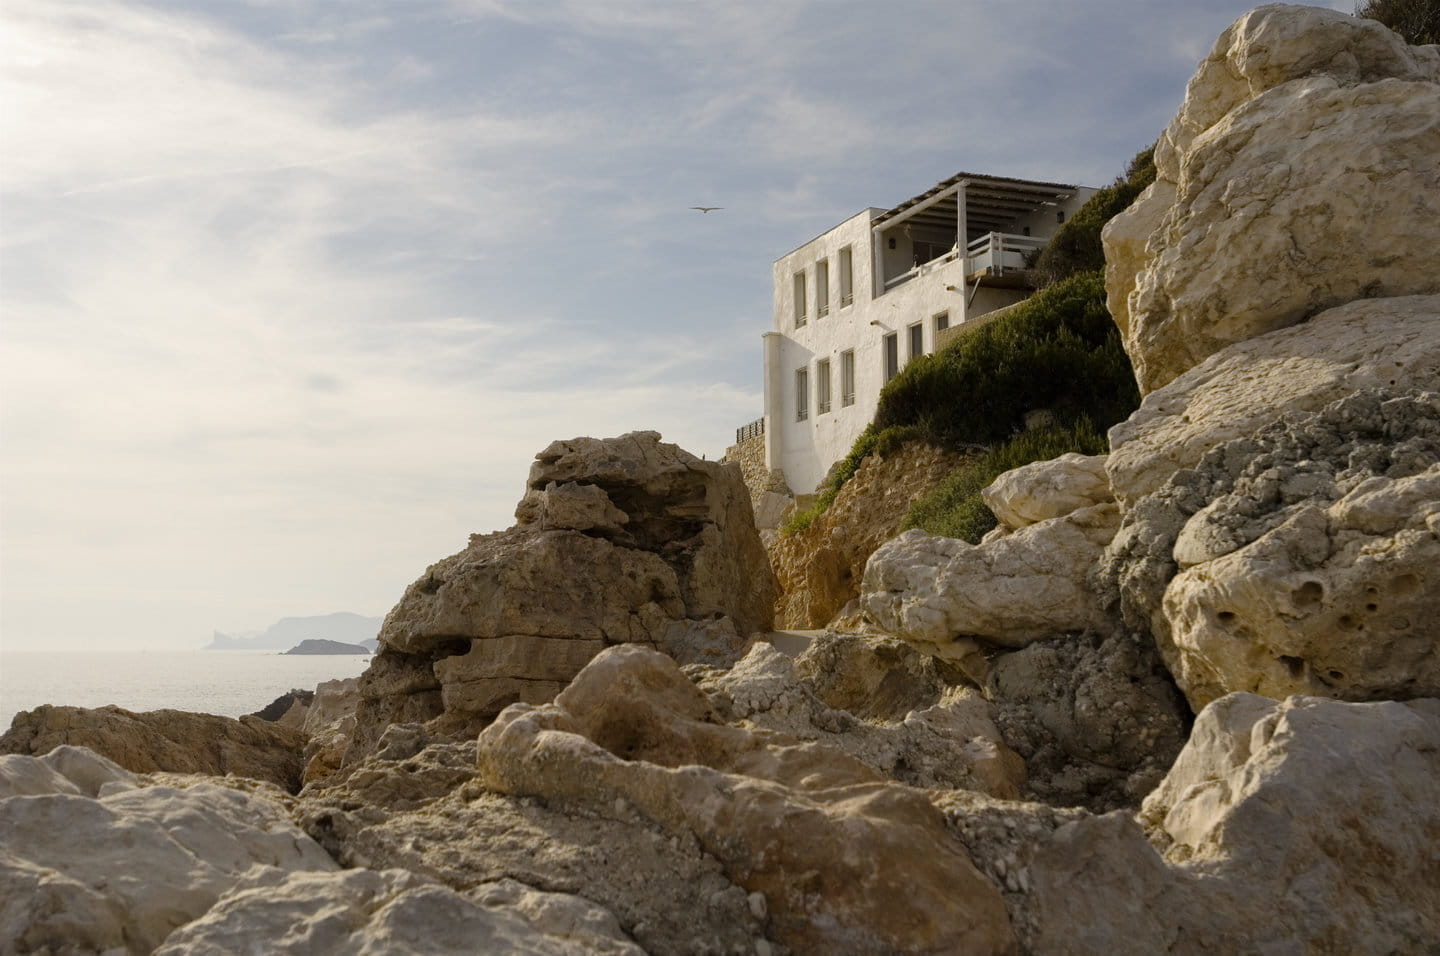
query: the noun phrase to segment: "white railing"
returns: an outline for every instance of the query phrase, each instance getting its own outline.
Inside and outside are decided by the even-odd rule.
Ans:
[[[957,248],[950,251],[927,262],[916,265],[906,272],[886,279],[884,285],[886,291],[912,279],[926,274],[949,263],[956,261],[960,257]]]
[[[1029,236],[991,232],[968,244],[966,252],[969,261],[966,272],[971,273],[985,270],[1002,271],[1006,269],[1025,269],[1027,254],[1043,247],[1048,240]]]

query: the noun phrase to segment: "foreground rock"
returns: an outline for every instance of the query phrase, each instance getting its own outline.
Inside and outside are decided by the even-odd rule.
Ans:
[[[873,552],[901,531],[913,504],[941,483],[964,460],[963,456],[939,450],[923,442],[910,442],[888,456],[871,455],[864,459],[853,477],[842,488],[829,508],[804,529],[779,534],[770,545],[770,555],[780,590],[775,615],[777,628],[821,628],[830,624],[847,604],[858,597],[866,563]]]
[[[667,657],[635,646],[606,650],[550,706],[509,708],[479,739],[480,781],[500,793],[541,796],[549,805],[578,807],[602,816],[637,813],[676,836],[691,836],[720,860],[731,879],[766,902],[769,931],[778,942],[798,951],[927,951],[1005,952],[1014,946],[999,896],[946,833],[940,816],[920,792],[886,782],[872,770],[840,753],[773,732],[744,730],[714,722],[709,702]]]
[[[336,863],[287,819],[282,807],[259,787],[254,794],[206,782],[191,782],[187,788],[156,785],[85,749],[61,745],[40,758],[8,754],[0,758],[0,938],[19,952],[151,952],[175,929],[206,913],[219,897],[244,878],[281,878],[290,871],[334,871]]]
[[[1318,312],[1359,299],[1440,292],[1440,70],[1436,47],[1411,47],[1379,23],[1317,8],[1269,5],[1246,14],[1224,33],[1188,87],[1185,104],[1156,146],[1157,182],[1105,228],[1109,308],[1119,326],[1143,393],[1158,388],[1225,346],[1295,324]]]
[[[1393,394],[1364,389],[1311,415],[1221,445],[1136,506],[1108,551],[1103,573],[1129,622],[1153,634],[1169,667],[1196,709],[1230,691],[1253,691],[1276,697],[1299,693],[1350,699],[1405,698],[1440,695],[1440,393]]]
[[[18,714],[0,741],[0,754],[42,755],[61,745],[83,746],[134,772],[167,772],[218,775],[232,774],[273,783],[292,792],[300,788],[304,765],[302,753],[308,739],[301,731],[252,716],[234,718],[169,710],[135,713],[112,705],[93,709],[48,705]]]
[[[361,702],[348,761],[368,753],[387,724],[435,720],[446,730],[462,734],[477,731],[510,702],[547,702],[604,647],[634,642],[661,649],[684,660],[729,664],[746,635],[770,628],[775,585],[750,512],[750,503],[738,467],[700,460],[648,431],[606,440],[585,438],[553,443],[538,455],[511,530],[472,537],[469,548],[431,567],[390,612],[380,634],[382,650],[360,681]]]

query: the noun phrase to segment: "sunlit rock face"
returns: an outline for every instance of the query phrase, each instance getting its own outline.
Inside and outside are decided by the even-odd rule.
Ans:
[[[1109,308],[1121,330],[1143,393],[1153,391],[1224,346],[1303,321],[1319,311],[1359,299],[1440,292],[1440,66],[1440,47],[1412,47],[1377,22],[1318,8],[1268,5],[1249,12],[1224,32],[1189,85],[1184,105],[1156,145],[1157,180],[1135,204],[1108,224],[1105,233]]]
[[[770,628],[775,595],[774,579],[753,522],[749,499],[738,466],[701,460],[648,431],[609,439],[582,438],[552,443],[536,457],[512,529],[472,537],[468,548],[431,566],[388,615],[380,634],[381,651],[360,682],[361,702],[347,760],[353,761],[371,750],[387,724],[438,720],[438,728],[454,733],[475,732],[511,702],[548,702],[605,646],[635,643],[661,649],[684,661],[728,665],[750,633]]]

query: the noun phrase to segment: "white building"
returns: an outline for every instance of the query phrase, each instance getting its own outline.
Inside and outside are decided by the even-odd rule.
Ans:
[[[741,431],[736,440],[758,439],[763,431],[766,468],[781,470],[790,489],[798,495],[812,494],[832,464],[843,457],[873,418],[881,389],[912,357],[934,351],[940,334],[1025,298],[1032,292],[1024,279],[1025,254],[1039,248],[1095,190],[1091,188],[962,173],[891,209],[868,208],[774,262],[774,312],[772,330],[764,335],[764,417]]]

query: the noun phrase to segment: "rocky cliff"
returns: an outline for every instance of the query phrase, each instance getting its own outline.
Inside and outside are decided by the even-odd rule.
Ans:
[[[1396,210],[1432,211],[1440,129],[1440,48],[1408,48],[1382,27],[1323,9],[1267,5],[1243,17],[1219,39],[1160,146],[1157,183],[1105,233],[1111,299],[1147,394],[1141,409],[1110,432],[1110,454],[1038,462],[1000,477],[984,496],[1003,524],[977,546],[909,531],[882,544],[866,563],[859,598],[868,633],[823,632],[804,642],[767,632],[776,595],[736,467],[700,462],[651,433],[554,443],[538,456],[513,529],[481,537],[424,572],[386,619],[380,652],[363,678],[319,687],[299,731],[307,783],[296,796],[255,779],[127,770],[50,732],[5,736],[0,763],[0,936],[21,952],[232,952],[261,939],[270,952],[491,951],[550,953],[1431,953],[1440,941],[1440,580],[1440,294],[1440,247]],[[1353,256],[1363,230],[1389,231],[1369,267],[1317,267],[1318,255]],[[25,726],[83,725],[95,715],[49,713]],[[1394,148],[1351,140],[1375,132]]]

